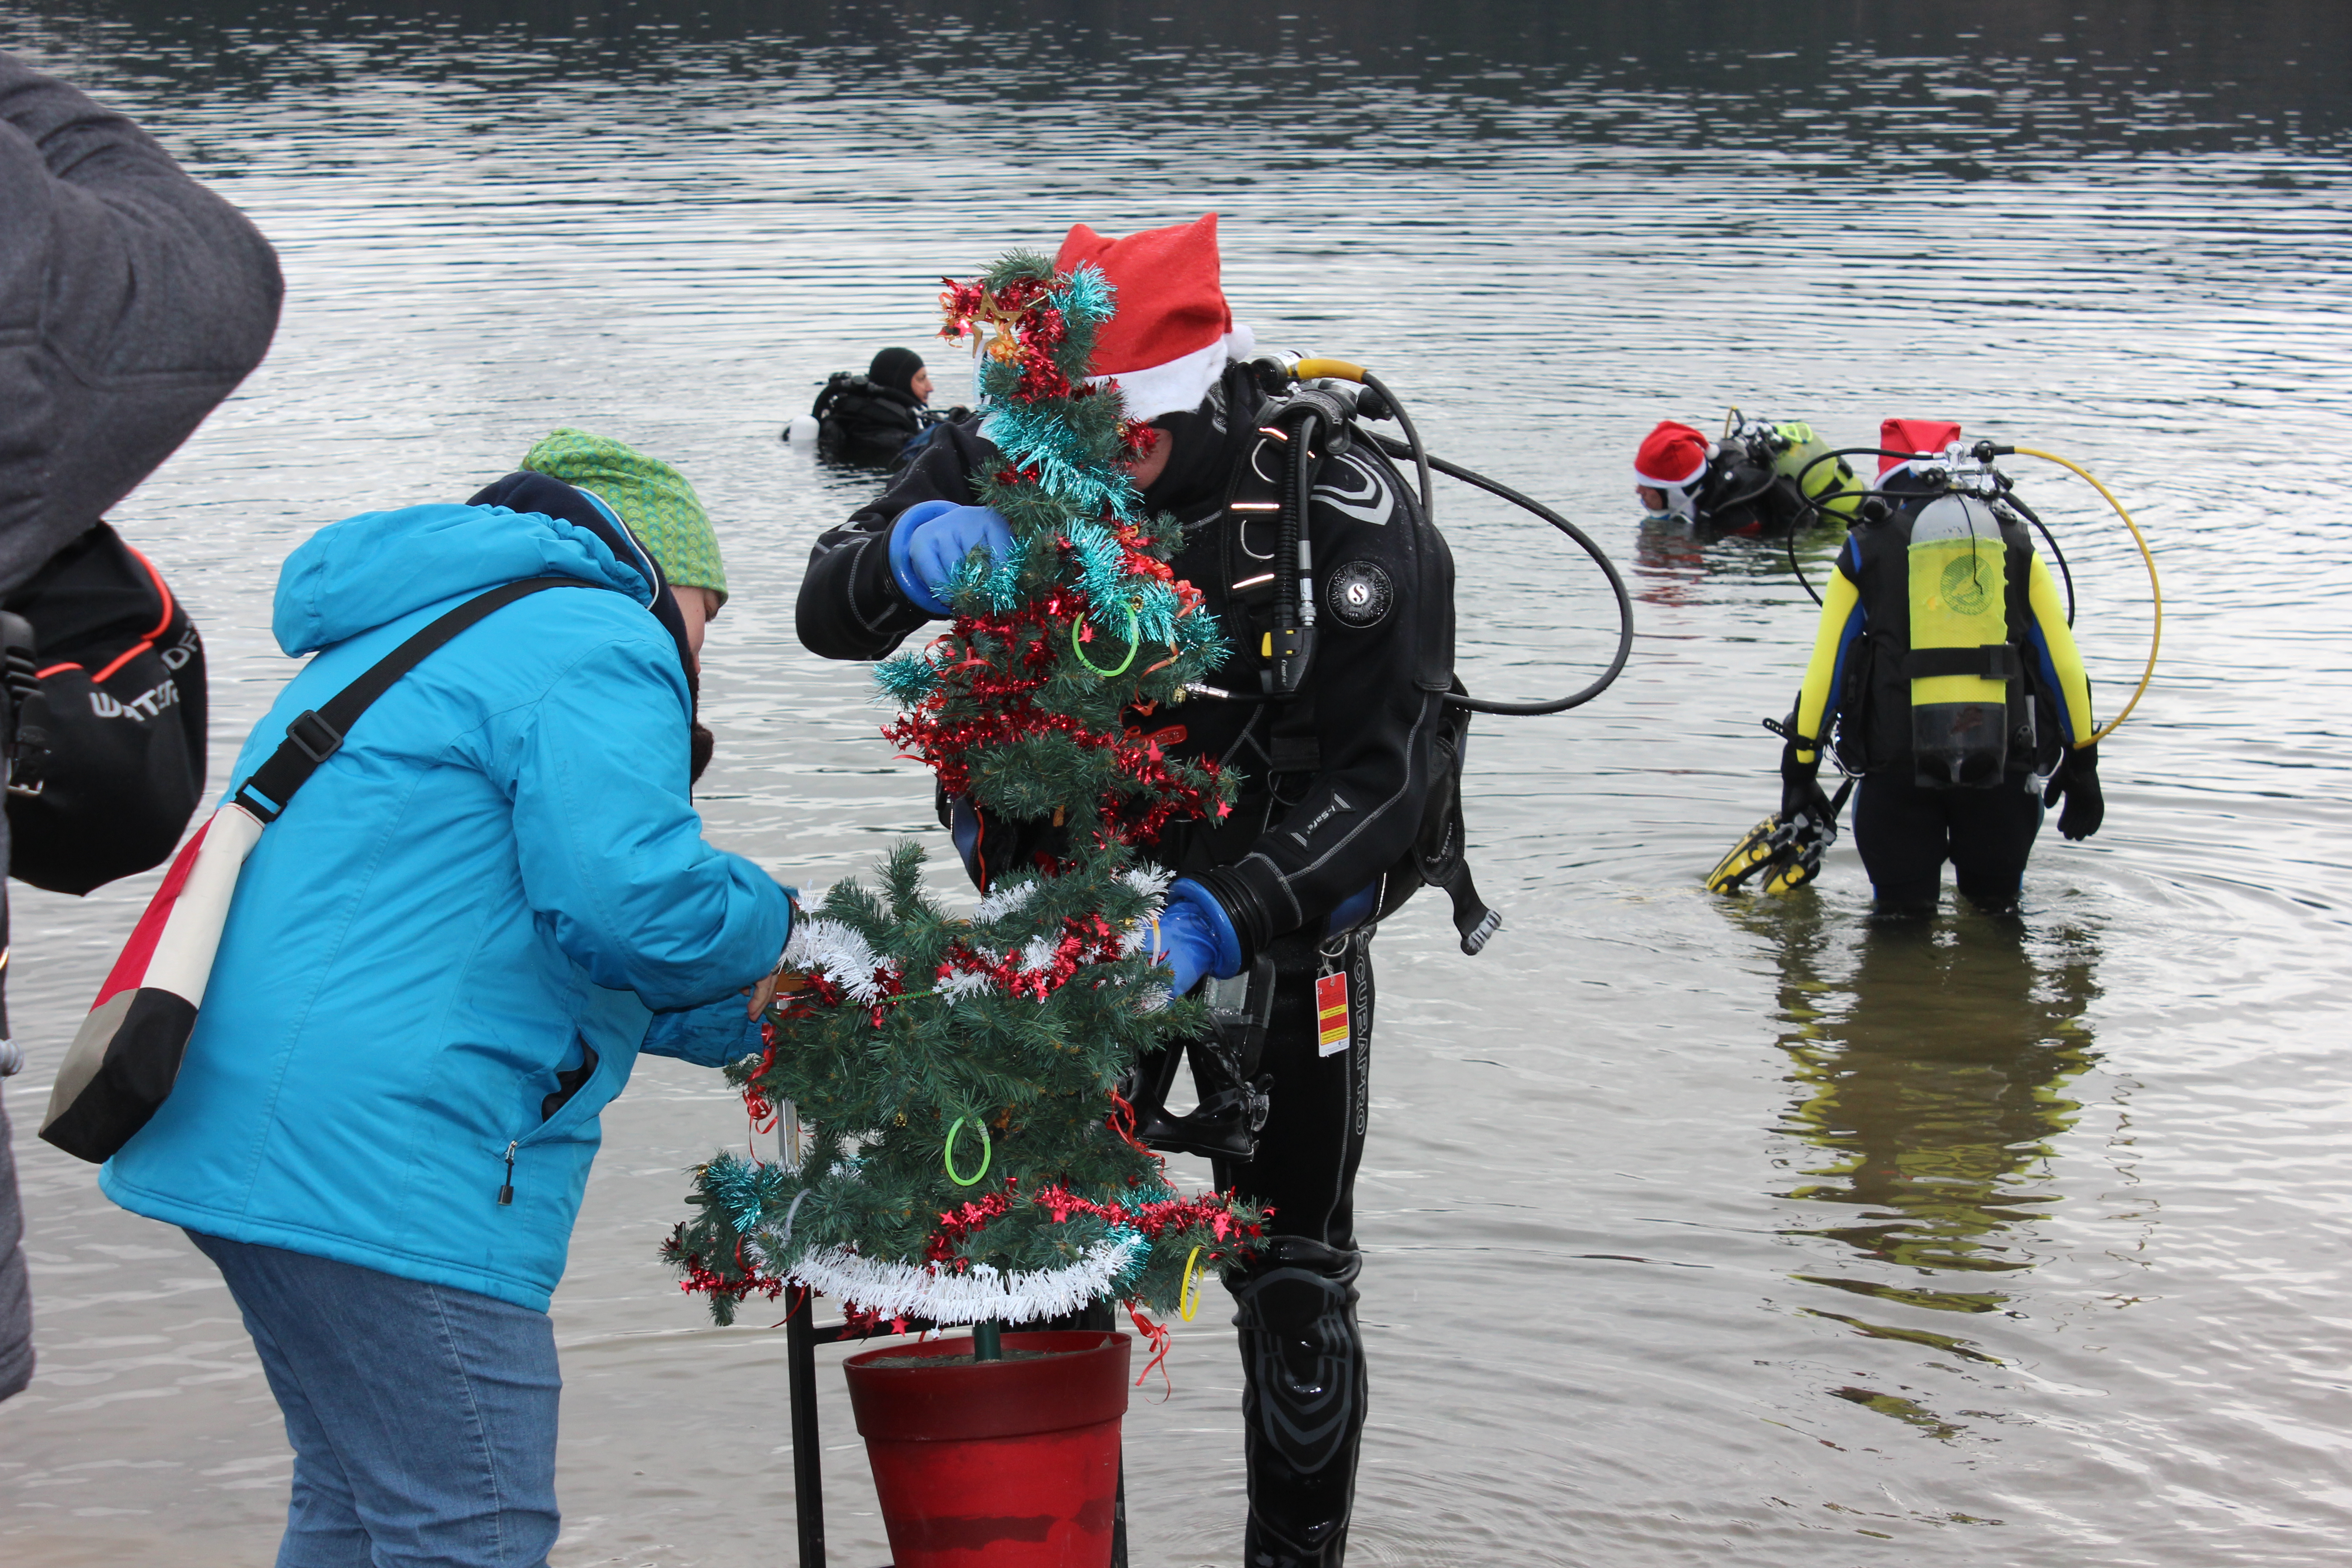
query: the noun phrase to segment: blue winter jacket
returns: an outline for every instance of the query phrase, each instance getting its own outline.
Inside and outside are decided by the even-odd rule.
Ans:
[[[772,969],[789,932],[789,894],[749,861],[706,846],[688,792],[688,691],[675,642],[649,612],[652,585],[591,532],[546,515],[437,504],[356,517],[324,529],[292,553],[280,575],[274,631],[289,656],[318,650],[247,741],[230,781],[239,783],[277,746],[290,719],[327,700],[413,632],[478,592],[509,580],[559,574],[595,586],[551,588],[503,607],[430,656],[377,700],[266,832],[245,866],[174,1092],[100,1173],[102,1190],[127,1209],[196,1231],[326,1257],[545,1310],[562,1268],[605,1106],[624,1087],[641,1047],[715,1065],[758,1047],[738,992]]]

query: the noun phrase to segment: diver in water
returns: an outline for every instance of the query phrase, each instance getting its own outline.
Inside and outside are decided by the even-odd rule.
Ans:
[[[1949,859],[1961,894],[1988,912],[2012,910],[2045,807],[2064,802],[2057,827],[2069,841],[2095,835],[2105,817],[2089,687],[2061,595],[2005,483],[1985,463],[1969,484],[1956,483],[1947,456],[1961,427],[1944,422],[1887,419],[1880,447],[1917,457],[1882,456],[1876,496],[1838,553],[1801,694],[1784,731],[1782,816],[1831,823],[1837,813],[1817,782],[1825,742],[1845,772],[1860,776],[1852,830],[1882,909],[1930,910],[1938,902],[1941,866]]]
[[[896,467],[913,446],[923,439],[939,418],[927,405],[934,388],[921,357],[909,348],[889,347],[877,353],[866,373],[838,372],[828,379],[811,408],[816,454],[825,461],[877,467]],[[796,420],[783,437],[789,442],[808,437],[795,433],[803,423]]]
[[[1130,468],[1146,514],[1173,514],[1185,531],[1173,573],[1200,590],[1234,650],[1206,689],[1171,710],[1131,713],[1130,729],[1178,758],[1213,758],[1244,782],[1231,816],[1171,826],[1150,853],[1177,874],[1154,942],[1179,994],[1209,977],[1263,976],[1271,1002],[1260,1058],[1238,1081],[1218,1085],[1194,1057],[1202,1099],[1264,1089],[1262,1126],[1228,1128],[1232,1141],[1213,1155],[1215,1181],[1271,1207],[1270,1233],[1247,1275],[1232,1281],[1241,1337],[1249,1506],[1244,1561],[1255,1568],[1328,1568],[1342,1562],[1368,1391],[1355,1308],[1360,1270],[1351,1192],[1368,1127],[1373,924],[1411,889],[1414,847],[1432,811],[1448,809],[1464,720],[1447,706],[1454,628],[1452,558],[1408,486],[1370,441],[1329,439],[1305,510],[1320,646],[1289,693],[1276,672],[1277,529],[1288,445],[1260,428],[1285,417],[1246,363],[1253,334],[1234,323],[1220,286],[1214,214],[1194,223],[1113,239],[1074,226],[1053,265],[1100,267],[1118,293],[1091,359],[1095,384],[1115,382],[1126,413],[1157,437]],[[944,425],[887,492],[816,542],[798,604],[799,637],[822,657],[876,660],[950,609],[941,592],[971,552],[1009,546],[1008,524],[976,502],[971,479],[1004,464],[976,420]],[[1054,856],[1050,824],[994,820],[943,795],[940,813],[977,884]]]
[[[1681,520],[1704,537],[1778,537],[1831,520],[1851,524],[1864,487],[1843,458],[1813,463],[1830,450],[1807,424],[1745,418],[1734,409],[1721,440],[1711,440],[1689,425],[1661,422],[1639,446],[1634,463],[1635,494],[1652,522]]]

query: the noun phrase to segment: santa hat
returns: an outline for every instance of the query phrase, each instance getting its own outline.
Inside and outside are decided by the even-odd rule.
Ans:
[[[1081,223],[1071,227],[1053,263],[1057,273],[1087,262],[1103,271],[1116,290],[1115,314],[1099,331],[1090,362],[1089,384],[1117,379],[1127,417],[1140,422],[1198,406],[1231,361],[1247,357],[1255,343],[1250,328],[1235,325],[1221,289],[1215,213],[1196,221],[1110,240]]]
[[[1700,431],[1685,425],[1669,421],[1661,423],[1640,443],[1634,465],[1637,480],[1643,485],[1661,489],[1685,489],[1705,474],[1714,446]]]
[[[1887,418],[1882,422],[1878,479],[1882,486],[1892,470],[1910,468],[1910,461],[1904,458],[1885,455],[1889,452],[1910,453],[1920,458],[1941,458],[1950,445],[1961,439],[1962,426],[1958,423],[1939,420]]]

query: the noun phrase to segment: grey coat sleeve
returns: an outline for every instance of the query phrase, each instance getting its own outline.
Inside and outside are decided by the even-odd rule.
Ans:
[[[0,1108],[0,1401],[22,1390],[31,1379],[35,1357],[31,1336],[31,1306],[25,1259],[21,1248],[22,1215],[10,1142],[10,1130],[5,1108]]]
[[[276,324],[283,288],[274,250],[239,211],[188,177],[152,136],[76,89],[0,52],[0,594],[14,588],[151,473],[263,358]]]
[[[0,595],[15,589],[157,467],[263,358],[276,324],[283,288],[274,251],[237,209],[191,180],[149,134],[73,89],[0,52]],[[4,1112],[0,1112],[0,1399],[20,1390],[32,1371],[30,1306],[20,1245],[21,1212]],[[6,864],[6,831],[0,822],[0,865]]]

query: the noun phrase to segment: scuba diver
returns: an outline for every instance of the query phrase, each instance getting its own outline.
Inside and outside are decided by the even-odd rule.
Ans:
[[[1680,519],[1704,537],[1779,537],[1832,519],[1851,524],[1865,488],[1842,457],[1816,464],[1830,450],[1807,424],[1750,419],[1730,409],[1721,440],[1711,440],[1689,425],[1661,422],[1640,445],[1634,461],[1635,494],[1652,522]]]
[[[1958,424],[1891,418],[1883,425],[1878,484],[1837,557],[1802,687],[1783,734],[1781,814],[1753,830],[1708,879],[1721,891],[1762,868],[1770,891],[1811,879],[1845,795],[1825,796],[1817,779],[1824,749],[1859,783],[1853,829],[1879,907],[1896,912],[1934,909],[1942,865],[1951,862],[1961,895],[1990,913],[2013,910],[2045,808],[2063,803],[2057,827],[2069,841],[2091,837],[2105,818],[2089,687],[2063,598],[2027,532],[2031,515],[1990,461],[2000,450],[1984,442],[1964,454]]]
[[[793,420],[782,436],[788,444],[814,443],[818,457],[826,461],[872,467],[898,468],[942,418],[962,416],[963,409],[937,413],[928,406],[934,386],[920,356],[906,347],[889,347],[877,353],[866,373],[837,372],[828,378],[805,418]]]
[[[1178,758],[1213,758],[1244,782],[1231,816],[1171,826],[1153,851],[1177,875],[1151,942],[1179,994],[1203,982],[1254,1016],[1255,1062],[1194,1053],[1202,1111],[1176,1119],[1139,1095],[1136,1120],[1147,1141],[1212,1155],[1215,1182],[1271,1208],[1270,1230],[1247,1274],[1229,1283],[1238,1306],[1249,1504],[1244,1560],[1255,1568],[1336,1568],[1343,1558],[1368,1389],[1356,1309],[1360,1268],[1352,1191],[1368,1125],[1374,925],[1429,875],[1416,851],[1435,822],[1460,862],[1456,764],[1468,715],[1447,701],[1454,684],[1454,601],[1452,557],[1409,484],[1320,381],[1289,390],[1225,303],[1213,216],[1114,240],[1074,226],[1053,261],[1057,273],[1088,262],[1108,277],[1118,303],[1092,352],[1090,384],[1111,386],[1152,441],[1129,466],[1146,514],[1173,514],[1186,535],[1172,571],[1202,593],[1234,651],[1179,710],[1131,713],[1129,729]],[[877,660],[949,609],[942,590],[971,552],[1009,547],[1008,524],[976,501],[972,479],[1004,464],[977,419],[942,425],[887,491],[816,542],[797,605],[800,639],[824,658]],[[1044,821],[998,821],[942,793],[940,810],[975,882],[1052,858],[1055,829]],[[1307,594],[1320,610],[1318,653],[1278,651]],[[1286,473],[1305,474],[1304,527],[1278,544]],[[1221,1120],[1211,1103],[1247,1113]]]

